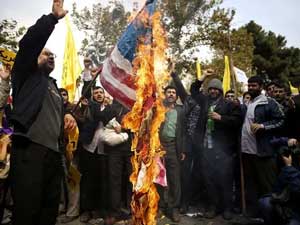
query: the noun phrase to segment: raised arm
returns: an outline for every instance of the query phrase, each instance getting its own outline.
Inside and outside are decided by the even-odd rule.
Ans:
[[[173,73],[172,71],[171,76],[173,80],[178,93],[178,95],[180,98],[182,102],[183,103],[184,103],[188,95],[188,94],[185,89],[182,83],[182,82],[179,77],[174,71]]]
[[[63,18],[66,15],[67,11],[63,9],[63,0],[53,0],[52,12],[48,15],[44,15],[32,26],[28,30],[19,43],[19,50],[17,54],[12,72],[12,80],[14,80],[17,76],[20,80],[20,77],[26,77],[27,73],[35,70],[37,66],[37,61],[38,57],[41,52],[54,29],[55,26],[59,19]]]

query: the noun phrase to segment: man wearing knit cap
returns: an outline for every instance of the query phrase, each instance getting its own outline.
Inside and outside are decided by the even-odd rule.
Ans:
[[[199,91],[203,82],[210,74],[205,73],[200,80],[195,81],[191,87],[191,96],[200,107],[201,111],[199,117],[197,126],[198,138],[198,145],[200,145],[200,156],[201,154],[200,166],[203,176],[205,186],[207,193],[206,211],[204,215],[207,218],[214,218],[217,214],[218,211],[223,212],[223,218],[228,220],[232,218],[231,210],[232,206],[233,162],[234,147],[237,139],[236,134],[242,122],[240,108],[231,102],[224,99],[223,94],[222,82],[217,79],[210,80],[208,84],[208,94],[206,95],[201,91]]]

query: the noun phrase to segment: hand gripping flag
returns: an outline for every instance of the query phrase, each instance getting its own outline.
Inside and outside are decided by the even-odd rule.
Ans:
[[[138,40],[143,39],[147,44],[151,44],[152,40],[152,29],[150,23],[149,26],[145,25],[144,21],[152,16],[155,10],[156,0],[147,0],[143,9],[139,12],[135,18],[128,26],[109,56],[104,62],[102,72],[100,78],[101,83],[104,88],[109,94],[123,105],[128,108],[132,108],[135,102],[136,98],[135,89],[136,91],[135,81],[134,83],[135,78],[133,74],[133,70],[132,63],[135,57],[136,49],[138,45]]]

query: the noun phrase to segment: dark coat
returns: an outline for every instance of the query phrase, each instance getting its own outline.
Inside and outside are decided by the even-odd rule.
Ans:
[[[181,153],[186,153],[186,141],[185,122],[185,116],[183,106],[181,105],[176,104],[175,107],[176,112],[177,110],[177,114],[176,133],[176,148],[177,156],[180,157]],[[164,125],[162,122],[160,132],[160,138],[161,136],[161,132]]]
[[[224,150],[227,154],[232,154],[236,144],[238,140],[238,132],[241,126],[242,120],[241,108],[237,105],[222,98],[218,103],[215,109],[215,112],[219,113],[222,117],[221,121],[215,121],[215,128],[213,134],[213,139],[216,146],[217,147]],[[208,117],[209,97],[205,95],[201,92],[199,90],[202,85],[202,82],[197,80],[191,86],[190,93],[191,91],[191,96],[188,95],[183,86],[181,81],[177,75],[173,73],[172,76],[174,82],[177,89],[178,94],[184,104],[185,115],[188,119],[196,105],[200,106],[200,109],[198,119],[195,130],[194,135],[190,138],[193,143],[203,148],[205,132],[206,132],[206,126]]]
[[[299,216],[300,214],[300,209],[299,205],[300,197],[300,170],[292,166],[286,166],[284,167],[283,167],[273,190],[274,193],[278,193],[280,194],[285,189],[283,188],[289,187],[290,192],[290,196],[289,205]]]
[[[287,119],[286,122],[287,122],[286,126],[288,129],[287,136],[290,138],[294,138],[298,140],[299,143],[300,141],[300,102],[300,95],[298,95],[292,98],[295,104],[294,109],[290,110],[287,115]]]
[[[81,128],[80,132],[79,139],[82,144],[90,144],[92,141],[97,128],[100,121],[101,121],[105,124],[110,120],[108,120],[110,113],[110,106],[106,106],[104,110],[100,112],[100,107],[102,106],[98,103],[94,101],[90,101],[89,104],[85,117],[83,121],[81,121]]]
[[[220,149],[230,155],[233,154],[233,151],[238,140],[237,132],[240,128],[242,123],[242,119],[241,108],[237,105],[232,102],[226,100],[221,96],[214,110],[214,111],[222,116],[220,121],[214,120],[214,130],[212,134],[214,144],[216,148]],[[191,85],[191,95],[194,100],[199,104],[201,108],[201,112],[197,128],[199,141],[203,146],[206,129],[206,126],[208,118],[209,98],[208,96],[199,91],[200,87],[202,86],[202,82],[198,81],[198,80]]]
[[[41,109],[47,91],[49,75],[44,73],[38,69],[37,62],[38,57],[45,45],[55,26],[58,21],[53,14],[51,14],[42,16],[36,23],[36,24],[29,28],[27,32],[19,43],[19,48],[12,71],[12,83],[13,109],[11,117],[11,121],[14,126],[15,131],[19,131],[24,133],[28,131],[34,121],[36,120],[37,116]]]
[[[259,130],[256,134],[257,150],[257,155],[261,157],[269,157],[274,155],[274,148],[270,141],[282,127],[284,123],[284,114],[279,105],[274,99],[267,97],[267,102],[257,105],[254,112],[254,122],[259,124],[263,124],[264,128]]]
[[[111,146],[105,145],[105,150],[108,154],[113,152],[114,153],[118,153],[127,155],[131,155],[132,154],[131,152],[132,134],[129,130],[123,129],[122,128],[122,132],[127,132],[129,136],[129,138],[127,141],[115,146]],[[130,111],[115,100],[112,105],[110,107],[110,112],[108,112],[107,121],[108,123],[111,119],[116,118],[120,125],[122,124],[122,120],[125,115]]]

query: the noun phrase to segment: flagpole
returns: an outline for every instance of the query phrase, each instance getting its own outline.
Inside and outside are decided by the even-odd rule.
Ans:
[[[246,215],[246,208],[245,189],[245,184],[244,169],[241,150],[240,152],[239,150],[240,171],[241,189],[241,197],[242,211],[243,215]],[[231,40],[230,29],[228,29],[228,35],[229,53],[229,61],[231,73],[230,73],[232,79],[235,97],[239,96],[238,95],[237,84],[236,77],[236,73],[235,73],[233,60],[232,53],[232,44]]]
[[[237,85],[236,76],[234,68],[234,66],[232,52],[232,45],[230,31],[228,28],[228,36],[229,52],[229,63],[231,72],[230,74],[231,78],[235,95],[236,98],[238,95]]]

